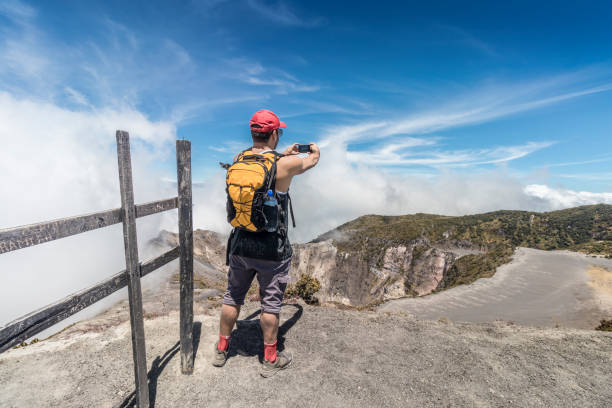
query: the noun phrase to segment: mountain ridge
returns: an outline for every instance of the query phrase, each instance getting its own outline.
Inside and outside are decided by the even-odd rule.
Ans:
[[[482,214],[459,216],[446,216],[420,213],[411,215],[393,216],[366,215],[346,223],[314,239],[311,244],[329,241],[337,248],[339,259],[358,258],[364,264],[356,267],[370,271],[385,280],[395,280],[394,295],[374,290],[380,281],[375,279],[371,286],[375,292],[366,300],[376,303],[404,292],[404,296],[419,296],[473,282],[479,278],[493,276],[497,267],[509,262],[516,246],[546,250],[567,249],[586,253],[612,257],[612,205],[598,204],[542,213],[526,211],[502,210]],[[424,282],[427,272],[431,280]],[[403,286],[397,281],[404,278]]]
[[[320,301],[359,307],[373,306],[388,300],[409,296],[422,296],[495,275],[496,268],[510,261],[516,247],[543,249],[568,249],[612,258],[612,205],[599,204],[543,213],[524,211],[502,210],[481,214],[461,216],[446,216],[425,214],[394,216],[367,215],[359,217],[321,235],[308,243],[293,244],[294,253],[291,270],[292,281],[296,282],[302,274],[313,276],[321,282],[321,289],[317,295]],[[209,231],[196,230],[194,234],[195,258],[225,272],[225,237]],[[166,234],[165,240],[177,241],[175,236]]]

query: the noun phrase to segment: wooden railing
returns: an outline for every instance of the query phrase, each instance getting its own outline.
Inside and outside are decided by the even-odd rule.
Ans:
[[[193,370],[193,239],[192,213],[191,150],[189,141],[179,139],[176,143],[178,196],[171,198],[138,205],[134,204],[129,134],[123,131],[116,132],[121,201],[121,208],[14,228],[0,230],[0,254],[44,243],[119,223],[123,223],[126,269],[95,285],[17,319],[0,328],[0,353],[35,335],[122,288],[128,286],[128,291],[137,404],[141,407],[149,407],[149,398],[142,301],[140,278],[150,273],[175,259],[180,257],[180,331],[181,369],[184,374],[191,374]],[[143,263],[139,262],[135,219],[169,210],[178,208],[179,236],[179,245],[159,256]]]

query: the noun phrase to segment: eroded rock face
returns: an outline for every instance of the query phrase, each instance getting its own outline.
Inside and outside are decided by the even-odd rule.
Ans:
[[[199,230],[194,231],[194,256],[203,262],[208,262],[214,267],[227,272],[226,259],[226,252],[227,238],[213,231],[203,230],[197,229]]]
[[[338,258],[337,249],[331,240],[316,243],[298,244],[293,245],[293,255],[290,272],[291,282],[296,282],[302,274],[307,274],[319,280],[321,284],[321,290],[316,294],[320,301],[327,302],[336,302],[344,304],[351,304],[350,300],[347,296],[343,285],[338,285],[337,279],[332,271],[336,270],[338,266]]]
[[[227,271],[225,252],[227,238],[213,231],[197,229],[193,233],[194,253],[194,257],[200,261],[208,264],[221,271]],[[178,246],[178,234],[163,230],[159,235],[153,242],[169,246]]]
[[[339,251],[333,240],[329,240],[293,245],[294,252],[290,272],[292,282],[296,282],[303,273],[319,279],[322,288],[316,295],[321,302],[332,302],[354,306],[360,306],[407,296],[421,296],[426,295],[437,289],[446,272],[457,258],[472,253],[480,253],[478,249],[470,248],[468,243],[451,243],[438,247],[433,247],[425,240],[418,240],[408,245],[387,247],[375,263],[360,253],[344,253]],[[196,230],[194,234],[194,257],[200,261],[208,263],[220,272],[226,272],[225,257],[226,238],[212,231]],[[177,235],[163,231],[158,239],[166,242],[170,245],[178,245]]]
[[[429,248],[422,256],[415,260],[406,281],[410,282],[409,287],[414,291],[417,296],[421,296],[429,294],[436,289],[448,269],[452,264],[456,258],[455,254],[449,251],[441,250],[437,248]]]
[[[429,246],[427,242],[418,241],[408,246],[400,246],[385,248],[380,264],[373,266],[359,254],[340,253],[331,239],[320,242],[294,245],[294,254],[291,271],[292,280],[297,280],[301,274],[307,274],[316,278],[321,282],[322,288],[316,295],[323,302],[336,302],[348,305],[358,306],[408,296],[421,296],[426,295],[437,289],[446,272],[456,259],[469,253],[478,253],[478,250],[447,246],[443,249]]]
[[[429,294],[437,288],[445,273],[458,256],[449,249],[445,250],[437,248],[425,246],[423,242],[418,242],[408,246],[400,246],[387,248],[383,257],[383,264],[381,268],[370,267],[371,272],[377,276],[376,285],[371,289],[372,301],[387,300],[407,296],[421,296]]]

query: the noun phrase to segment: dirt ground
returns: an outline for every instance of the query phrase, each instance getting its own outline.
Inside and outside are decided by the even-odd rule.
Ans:
[[[587,272],[588,277],[589,275],[589,280],[588,284],[593,288],[598,297],[602,299],[602,302],[612,304],[612,270],[604,268],[605,267],[591,265]]]
[[[419,321],[404,313],[357,312],[296,304],[285,305],[282,310],[279,347],[294,352],[293,366],[269,379],[259,377],[262,343],[258,320],[258,303],[247,303],[231,339],[230,358],[224,368],[212,367],[212,348],[218,332],[218,308],[197,308],[195,331],[196,346],[195,373],[189,376],[181,375],[178,342],[178,314],[174,311],[145,319],[147,353],[149,365],[149,392],[153,407],[256,407],[279,406],[306,407],[504,407],[609,407],[612,400],[612,333],[567,329],[539,329],[522,327],[499,322],[494,324],[461,324],[448,321]],[[0,354],[0,406],[5,407],[115,407],[132,406],[134,386],[129,324],[124,318],[124,306],[120,305],[96,318],[79,323],[44,341]]]
[[[612,399],[612,333],[566,328],[534,328],[501,321],[491,322],[504,307],[473,307],[486,315],[489,323],[457,323],[446,313],[435,311],[430,320],[417,320],[414,312],[405,310],[365,312],[310,306],[300,303],[284,305],[282,310],[279,347],[295,354],[292,367],[266,380],[259,375],[263,343],[258,321],[259,303],[248,302],[233,333],[228,363],[222,368],[212,367],[212,348],[218,334],[219,288],[200,284],[218,279],[197,263],[196,273],[194,342],[196,353],[194,374],[187,376],[180,374],[178,310],[178,287],[171,268],[145,286],[144,299],[146,340],[151,407],[256,407],[279,406],[306,407],[541,407],[610,407]],[[123,300],[98,316],[75,324],[41,342],[0,354],[0,407],[134,407],[134,380],[127,300]],[[469,303],[479,299],[474,294],[474,287],[489,288],[488,305],[512,298],[517,285],[525,296],[537,297],[551,288],[526,286],[526,276],[519,280],[511,271],[541,271],[528,256],[518,256],[504,273],[503,266],[493,278],[417,300],[434,299],[451,294],[449,310],[468,310]],[[586,272],[584,258],[570,254],[564,269],[551,278],[560,288],[546,299],[577,293],[584,302],[608,296],[610,271],[601,259]],[[472,295],[459,301],[457,290],[469,290]],[[551,265],[547,258],[539,256],[542,265]],[[573,281],[587,292],[576,291]]]

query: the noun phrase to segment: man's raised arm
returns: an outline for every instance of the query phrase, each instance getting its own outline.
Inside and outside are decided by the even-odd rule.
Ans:
[[[311,151],[306,157],[297,157],[297,144],[290,146],[285,153],[286,160],[286,169],[290,176],[301,174],[312,168],[318,163],[320,155],[320,151],[318,147],[315,143],[309,143]]]

